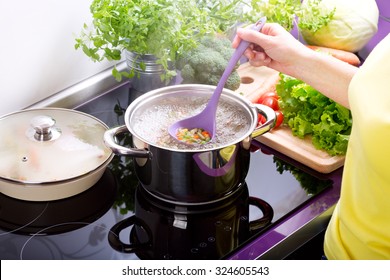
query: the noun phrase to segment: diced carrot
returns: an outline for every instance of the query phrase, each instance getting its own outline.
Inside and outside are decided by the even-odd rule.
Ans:
[[[209,132],[196,128],[190,130],[186,128],[183,128],[179,129],[176,135],[177,139],[183,142],[185,142],[189,144],[196,143],[200,144],[204,144],[210,141],[210,136]]]

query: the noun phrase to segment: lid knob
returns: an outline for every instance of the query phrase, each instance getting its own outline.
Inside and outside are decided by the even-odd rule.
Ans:
[[[34,129],[35,131],[34,138],[39,141],[48,141],[56,139],[59,135],[60,133],[54,126],[56,122],[54,119],[48,116],[41,115],[34,117],[31,121],[31,125]]]

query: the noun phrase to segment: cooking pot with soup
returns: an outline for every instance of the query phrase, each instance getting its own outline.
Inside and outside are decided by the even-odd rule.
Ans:
[[[135,170],[142,187],[151,195],[167,202],[185,205],[213,203],[225,199],[231,195],[245,178],[249,169],[250,159],[250,147],[251,139],[267,132],[275,125],[275,112],[267,106],[251,103],[237,93],[227,89],[223,90],[217,109],[216,122],[216,134],[214,140],[205,144],[187,144],[179,141],[168,134],[168,127],[176,121],[196,114],[203,110],[214,91],[215,86],[195,84],[185,84],[165,87],[148,92],[134,100],[125,111],[125,125],[106,130],[104,137],[105,144],[112,149],[115,154],[134,157]],[[122,134],[131,135],[132,145],[128,147],[119,144],[116,137]],[[266,122],[258,127],[258,116],[259,112],[266,118]]]

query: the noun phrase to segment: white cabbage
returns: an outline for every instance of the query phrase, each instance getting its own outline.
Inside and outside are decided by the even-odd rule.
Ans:
[[[308,30],[301,29],[302,36],[308,44],[344,50],[346,51],[355,52],[363,48],[378,30],[379,11],[375,0],[323,0],[320,4],[325,14],[331,11],[336,7],[333,19],[325,26],[324,26],[314,33]],[[305,0],[301,5],[310,5],[311,0]],[[310,17],[313,15],[303,15],[303,17]]]

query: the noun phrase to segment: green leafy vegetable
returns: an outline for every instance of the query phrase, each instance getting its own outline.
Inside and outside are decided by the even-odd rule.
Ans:
[[[352,125],[352,116],[350,110],[333,101],[305,83],[288,75],[280,74],[281,79],[275,87],[280,98],[279,103],[280,108],[284,115],[284,121],[292,130],[293,135],[302,138],[308,135],[312,136],[312,144],[318,149],[322,149],[326,151],[331,155],[345,155]]]
[[[183,55],[181,59],[178,60],[177,69],[181,70],[181,75],[183,79],[183,83],[189,84],[190,83],[217,85],[235,50],[231,46],[231,42],[227,37],[221,36],[206,36],[201,39],[199,44],[197,47]],[[239,64],[238,62],[233,71],[226,82],[225,87],[232,90],[238,89],[241,83],[241,79],[237,71]]]
[[[252,17],[253,21],[259,14],[267,16],[267,22],[274,22],[278,23],[288,30],[292,30],[293,26],[297,22],[299,28],[302,28],[315,31],[328,24],[333,19],[334,11],[332,10],[324,10],[320,4],[321,0],[312,0],[308,5],[302,5],[300,0],[252,0],[251,3],[252,11],[250,12],[248,17]]]
[[[293,30],[294,24],[298,27],[299,33],[308,44],[333,48],[353,52],[360,50],[372,37],[377,31],[379,15],[379,11],[375,0],[274,0],[251,0],[252,11],[248,13],[253,22],[258,15],[263,15],[267,16],[268,22],[276,22],[280,24],[288,30]]]
[[[175,75],[175,71],[169,68],[170,63],[175,63],[176,58],[184,52],[197,46],[198,39],[206,34],[224,32],[235,24],[241,16],[241,7],[244,0],[109,0],[93,0],[90,6],[90,10],[93,20],[91,25],[84,24],[81,34],[76,39],[75,48],[81,50],[94,61],[101,61],[105,59],[111,61],[121,60],[122,51],[127,50],[141,55],[148,54],[155,56],[166,71],[162,79],[166,80]],[[119,72],[114,69],[113,74],[119,81],[123,76],[128,77],[134,76],[134,72]]]
[[[303,37],[308,44],[340,49],[345,51],[356,52],[363,48],[375,34],[377,31],[379,15],[379,11],[375,0],[304,0],[302,6],[303,9],[310,8],[315,2],[319,9],[302,13],[299,24],[301,33]],[[313,25],[317,20],[322,21],[330,12],[333,19],[326,25],[313,28]],[[309,25],[305,24],[309,21]]]

